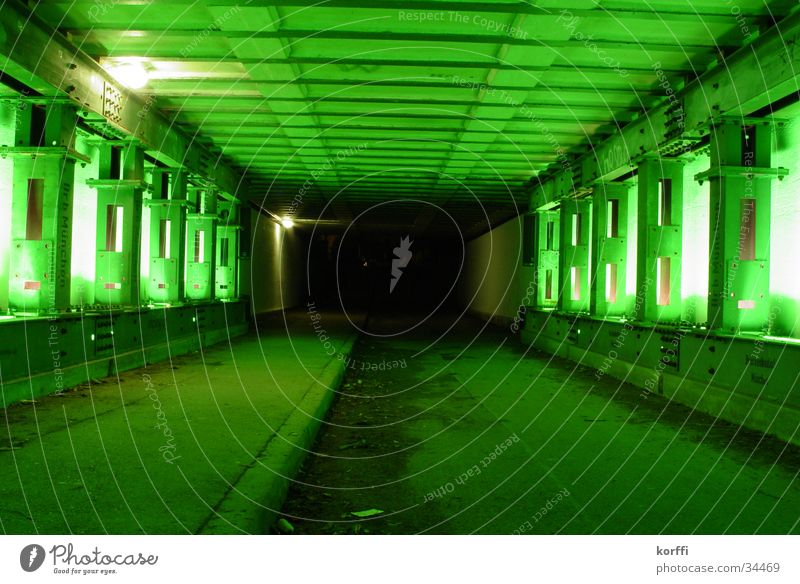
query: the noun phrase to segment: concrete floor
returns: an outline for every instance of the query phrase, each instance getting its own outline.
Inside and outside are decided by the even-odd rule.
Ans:
[[[255,533],[270,530],[291,476],[297,476],[282,511],[299,533],[797,533],[800,502],[798,450],[605,380],[598,383],[590,371],[575,370],[572,364],[529,353],[506,331],[464,318],[448,331],[448,319],[427,320],[413,331],[397,335],[411,320],[374,316],[350,355],[354,331],[342,316],[322,312],[315,332],[309,315],[303,310],[289,315],[290,346],[282,316],[262,321],[253,334],[185,356],[3,411],[6,429],[0,436],[0,531],[7,533]],[[346,375],[315,447],[314,432],[347,364]],[[361,520],[350,513],[375,508],[383,513]],[[302,456],[313,446],[302,473],[296,475]],[[317,334],[323,327],[331,345]]]
[[[264,495],[266,491],[280,493],[284,475],[298,465],[303,439],[312,440],[305,431],[313,421],[309,419],[341,372],[341,361],[327,354],[304,312],[290,315],[291,346],[287,342],[286,323],[275,317],[261,321],[258,331],[186,356],[100,380],[66,393],[12,406],[1,412],[5,426],[0,433],[0,530],[4,533],[257,533],[270,506],[277,508],[281,499]],[[346,353],[353,341],[342,316],[325,315],[324,324],[333,346]]]
[[[798,533],[800,512],[800,454],[796,448],[691,411],[609,380],[597,381],[593,373],[542,354],[527,353],[506,330],[483,328],[483,323],[463,318],[455,328],[445,333],[447,321],[429,322],[409,335],[394,338],[362,337],[354,348],[352,365],[326,427],[282,511],[298,533],[646,533]],[[399,320],[371,319],[371,332],[382,334],[401,328]],[[381,372],[370,365],[404,359],[406,367]],[[351,513],[373,509],[384,513],[361,521]]]

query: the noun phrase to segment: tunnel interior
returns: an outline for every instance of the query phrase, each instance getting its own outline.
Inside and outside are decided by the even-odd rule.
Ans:
[[[800,197],[800,60],[786,40],[800,35],[797,3],[786,0],[663,0],[409,1],[59,0],[24,3],[12,0],[0,7],[0,375],[5,430],[0,437],[0,457],[12,480],[0,481],[0,531],[10,533],[556,534],[797,533],[800,377]],[[40,470],[53,469],[64,481],[48,481]]]

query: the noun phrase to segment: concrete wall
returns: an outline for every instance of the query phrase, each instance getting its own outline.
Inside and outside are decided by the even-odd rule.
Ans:
[[[3,156],[0,160],[0,235],[0,286],[0,310],[5,311],[8,307],[9,277],[11,240],[10,235],[11,229],[12,192],[13,158]],[[0,107],[0,144],[10,145],[14,143],[15,110],[10,102],[1,102]]]
[[[286,229],[269,217],[255,212],[251,216],[251,231],[253,239],[251,243],[243,242],[242,246],[250,245],[250,261],[242,264],[242,294],[250,296],[253,314],[257,314],[290,308],[305,303],[306,293],[307,240],[305,235],[296,228]]]
[[[463,306],[467,306],[471,313],[499,324],[512,324],[522,305],[527,304],[526,298],[528,285],[533,279],[533,268],[522,266],[522,218],[518,217],[499,226],[487,233],[467,243],[464,269],[459,282],[459,298]]]
[[[636,396],[641,400],[664,398],[733,423],[771,435],[796,445],[800,445],[800,392],[796,391],[797,363],[800,358],[800,345],[767,339],[709,335],[702,329],[653,328],[628,322],[599,321],[588,317],[537,311],[530,311],[521,334],[523,343],[592,369],[597,380],[612,378],[620,382],[621,395]]]
[[[777,118],[790,121],[776,131],[776,139],[773,165],[789,168],[789,175],[782,180],[773,182],[771,208],[770,249],[770,297],[771,302],[770,317],[774,334],[800,338],[800,272],[797,268],[797,254],[800,249],[800,198],[797,193],[800,188],[800,170],[798,164],[800,149],[800,104],[795,104],[785,109],[774,113]]]
[[[3,380],[0,390],[0,409],[16,402],[63,391],[93,379],[114,375],[118,372],[137,368],[205,348],[247,332],[246,304],[242,302],[217,302],[164,308],[71,313],[50,317],[16,318],[2,323],[3,342],[0,346]],[[25,343],[16,342],[24,337]]]

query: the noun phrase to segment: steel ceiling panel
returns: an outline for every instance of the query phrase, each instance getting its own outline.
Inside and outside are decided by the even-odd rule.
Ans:
[[[439,201],[463,197],[470,184],[493,206],[494,219],[514,213],[513,196],[523,200],[522,184],[556,160],[562,149],[577,155],[666,98],[657,67],[676,89],[747,41],[743,25],[756,31],[793,7],[790,1],[736,0],[742,18],[734,18],[728,0],[541,0],[535,3],[422,0],[399,2],[392,0],[252,0],[244,6],[233,0],[120,0],[99,4],[94,0],[37,3],[36,13],[98,59],[140,58],[149,63],[152,78],[142,92],[187,132],[214,144],[241,166],[258,188],[254,196],[275,212],[286,209],[315,169],[333,159],[338,162],[316,180],[298,213],[313,214],[325,205],[316,195],[336,193],[339,215],[397,196],[416,192]],[[483,220],[468,207],[453,207],[465,225],[473,226]]]

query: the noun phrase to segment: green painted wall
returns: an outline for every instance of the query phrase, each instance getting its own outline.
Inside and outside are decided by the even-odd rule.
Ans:
[[[467,243],[464,271],[459,283],[459,300],[472,312],[482,317],[502,321],[513,319],[517,315],[519,307],[525,303],[526,291],[533,278],[533,268],[522,266],[522,221],[520,216],[501,225],[489,232]],[[528,302],[533,301],[532,292]]]
[[[251,218],[253,239],[249,275],[243,279],[251,284],[242,290],[242,295],[249,295],[252,300],[252,309],[254,314],[264,313],[296,306],[306,302],[306,292],[305,288],[307,259],[306,254],[307,248],[305,235],[297,228],[287,229],[264,215],[253,212]],[[242,242],[243,249],[252,243]]]
[[[0,158],[0,235],[0,286],[0,310],[8,310],[9,266],[9,260],[11,223],[12,200],[11,196],[13,164],[11,158]],[[0,145],[14,145],[14,108],[7,102],[0,102]]]
[[[71,263],[72,267],[71,302],[74,306],[94,304],[94,286],[96,255],[96,222],[97,200],[96,191],[86,186],[86,179],[98,178],[98,148],[92,145],[83,137],[79,137],[76,146],[80,152],[89,156],[92,162],[88,164],[76,164],[74,185],[72,241],[73,245]]]
[[[681,296],[683,300],[682,318],[687,321],[697,323],[705,322],[707,317],[707,301],[709,277],[709,213],[710,207],[709,196],[709,181],[705,182],[701,185],[693,179],[695,175],[709,169],[710,159],[706,153],[695,157],[693,161],[687,163],[684,169],[683,217],[682,244],[683,249],[682,262]]]
[[[775,334],[800,338],[800,262],[797,257],[800,252],[800,191],[800,169],[797,162],[800,157],[800,105],[796,105],[775,113],[776,117],[789,120],[788,124],[776,132],[776,153],[774,164],[788,168],[790,172],[789,176],[773,183],[771,211],[771,262],[770,281],[772,305],[771,311],[776,329]]]

